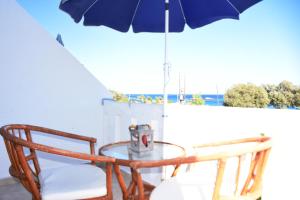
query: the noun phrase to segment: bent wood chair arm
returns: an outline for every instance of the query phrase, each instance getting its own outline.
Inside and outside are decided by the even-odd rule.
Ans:
[[[203,155],[199,154],[199,155],[196,154],[191,156],[174,158],[161,161],[154,161],[150,162],[140,161],[134,161],[130,163],[130,166],[133,170],[134,178],[137,183],[138,187],[138,200],[145,200],[144,193],[144,187],[141,175],[139,171],[140,168],[147,168],[167,166],[173,165],[174,166],[178,166],[182,164],[189,164],[208,161],[218,161],[218,174],[216,178],[216,183],[214,192],[213,199],[222,199],[218,196],[220,189],[223,175],[227,159],[233,157],[238,157],[240,160],[243,155],[248,153],[252,154],[254,159],[251,162],[250,171],[248,177],[241,193],[243,195],[249,192],[253,192],[254,195],[259,197],[258,191],[261,184],[261,179],[272,144],[271,143],[271,139],[268,137],[258,137],[254,138],[249,138],[227,141],[206,144],[196,145],[195,147],[197,148],[214,147],[238,144],[255,142],[255,145],[242,147],[238,150],[237,149],[221,150],[221,151]],[[240,164],[238,167],[238,173],[240,170]],[[257,183],[251,184],[256,181]],[[239,173],[236,175],[239,176]]]
[[[65,132],[57,130],[32,125],[16,124],[11,124],[9,125],[3,126],[1,129],[3,133],[8,132],[8,130],[10,130],[15,134],[20,134],[20,130],[24,130],[26,133],[27,137],[29,137],[29,141],[31,141],[32,140],[30,132],[33,131],[40,132],[52,135],[60,136],[61,137],[73,139],[83,141],[89,142],[90,146],[90,153],[93,155],[95,155],[95,144],[97,141],[97,139],[92,137],[89,137],[81,135],[70,133]],[[92,163],[94,164],[94,160]]]
[[[25,141],[15,137],[8,136],[11,140],[18,144],[35,150],[58,155],[84,160],[98,162],[108,162],[112,163],[115,162],[115,159],[110,157],[95,155],[67,150],[59,148],[49,146],[35,143],[33,142]]]
[[[96,143],[97,139],[92,137],[89,137],[72,133],[69,133],[57,130],[32,125],[16,124],[11,124],[3,127],[3,129],[7,130],[10,129],[21,129],[33,131],[41,132],[54,135],[70,138],[80,140]]]

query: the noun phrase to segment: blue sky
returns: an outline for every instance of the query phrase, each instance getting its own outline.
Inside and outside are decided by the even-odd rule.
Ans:
[[[169,59],[172,65],[169,92],[174,93],[178,92],[178,78],[180,73],[186,77],[186,89],[188,93],[216,93],[216,88],[223,92],[234,84],[251,82],[259,85],[266,83],[277,84],[283,80],[288,80],[300,86],[300,0],[265,0],[242,13],[239,20],[222,20],[201,28],[192,30],[188,27],[181,33],[172,33],[169,37]],[[164,34],[156,33],[121,33],[105,27],[85,27],[80,24],[75,24],[69,16],[58,9],[59,0],[45,0],[41,1],[27,0],[17,0],[25,10],[37,20],[39,24],[55,38],[57,33],[61,33],[65,48],[69,51],[92,73],[108,88],[127,93],[162,93],[163,78]]]

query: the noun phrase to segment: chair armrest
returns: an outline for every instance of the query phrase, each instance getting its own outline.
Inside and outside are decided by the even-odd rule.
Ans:
[[[5,129],[10,129],[8,128],[13,127],[13,129],[22,129],[26,131],[28,136],[30,132],[31,131],[35,131],[44,133],[58,136],[68,138],[89,142],[90,146],[90,153],[93,155],[95,155],[95,144],[97,141],[97,139],[92,137],[89,137],[77,134],[69,133],[48,128],[31,125],[13,124],[5,127]]]
[[[86,141],[96,143],[97,139],[92,137],[89,137],[77,134],[69,133],[52,129],[36,126],[32,125],[16,124],[11,124],[3,127],[1,128],[5,131],[10,130],[8,129],[14,130],[18,129],[22,129],[26,131],[35,131],[44,133],[49,134],[65,137],[74,139]]]
[[[43,132],[49,134],[65,137],[74,139],[86,141],[94,143],[98,142],[97,141],[97,139],[92,137],[89,137],[77,134],[69,133],[52,129],[37,126],[29,125],[19,125],[21,126],[20,128],[28,129],[34,131]]]
[[[16,137],[10,136],[6,136],[8,137],[17,144],[30,148],[35,150],[44,152],[52,154],[60,155],[64,156],[78,159],[91,161],[98,162],[107,162],[111,163],[115,162],[115,159],[110,157],[95,155],[93,155],[85,153],[76,152],[59,148],[57,148],[32,142],[23,140]]]

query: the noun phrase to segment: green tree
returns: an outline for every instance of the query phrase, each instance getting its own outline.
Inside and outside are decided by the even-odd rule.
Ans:
[[[163,98],[161,96],[157,96],[155,99],[155,103],[158,104],[163,104]]]
[[[262,86],[266,91],[268,93],[268,97],[270,101],[270,104],[274,106],[275,107],[279,107],[277,106],[281,104],[280,102],[286,102],[285,98],[281,95],[280,94],[278,91],[278,86],[274,84],[266,84]]]
[[[127,96],[119,92],[112,90],[109,91],[112,93],[113,97],[113,99],[118,102],[128,102],[129,100]]]
[[[147,96],[145,99],[145,103],[149,104],[153,104],[152,103],[153,100],[151,96]]]
[[[279,90],[284,91],[288,91],[293,92],[296,88],[296,87],[292,82],[285,80],[283,81],[280,83],[279,82],[278,89]]]
[[[197,95],[192,95],[192,102],[190,102],[194,105],[204,105],[205,103],[205,102],[201,95],[199,94]]]
[[[276,108],[287,108],[289,104],[287,99],[283,93],[279,91],[274,91],[269,94],[269,95],[271,99],[271,105],[272,105]]]
[[[140,102],[145,103],[146,101],[146,97],[143,95],[139,96],[137,98]]]
[[[238,84],[227,90],[224,96],[224,105],[226,106],[239,107],[256,107],[261,108],[266,107],[269,103],[270,102],[267,91],[262,87],[260,87],[250,83],[246,84]]]
[[[269,95],[272,91],[273,92],[277,90],[277,86],[273,84],[264,84],[266,85],[262,85],[262,86],[266,91]]]
[[[296,90],[296,86],[291,83],[292,82],[286,81],[282,81],[278,86],[278,91],[282,93],[286,99],[286,104],[287,102],[286,106],[291,106],[293,105],[295,90]]]
[[[300,107],[300,87],[298,87],[295,91],[293,103],[294,106],[299,107]]]
[[[297,100],[295,96],[297,92],[297,86],[293,85],[291,82],[284,80],[276,86],[274,85],[265,85],[264,87],[268,93],[269,98],[270,100],[270,104],[274,106],[276,108],[286,108],[291,106],[295,106],[297,104]]]

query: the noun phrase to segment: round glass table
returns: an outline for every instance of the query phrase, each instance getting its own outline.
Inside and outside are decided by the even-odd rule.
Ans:
[[[154,140],[153,150],[147,152],[143,152],[139,153],[132,151],[129,146],[131,142],[127,141],[123,141],[125,142],[120,142],[109,144],[104,146],[99,149],[99,155],[102,155],[115,158],[118,160],[118,164],[123,165],[129,166],[129,163],[133,161],[157,161],[166,159],[170,159],[178,157],[183,156],[185,155],[185,151],[183,147],[173,144],[165,142],[155,141]]]
[[[110,144],[104,146],[99,149],[99,155],[101,155],[115,158],[116,162],[114,165],[114,170],[116,174],[117,178],[123,194],[123,199],[128,199],[135,195],[137,183],[136,179],[133,174],[133,170],[131,167],[131,174],[132,178],[130,183],[128,187],[126,185],[122,174],[120,170],[120,166],[125,166],[130,167],[130,163],[137,161],[141,161],[145,163],[149,163],[150,168],[151,167],[151,163],[155,163],[157,168],[157,162],[164,162],[165,160],[172,159],[180,157],[185,156],[185,149],[182,147],[175,144],[164,142],[158,141],[154,141],[153,146],[153,150],[146,152],[139,153],[135,152],[130,149],[130,141],[124,141]],[[155,187],[150,184],[144,183],[144,187],[150,191]],[[179,166],[176,166],[174,171],[178,169]]]

